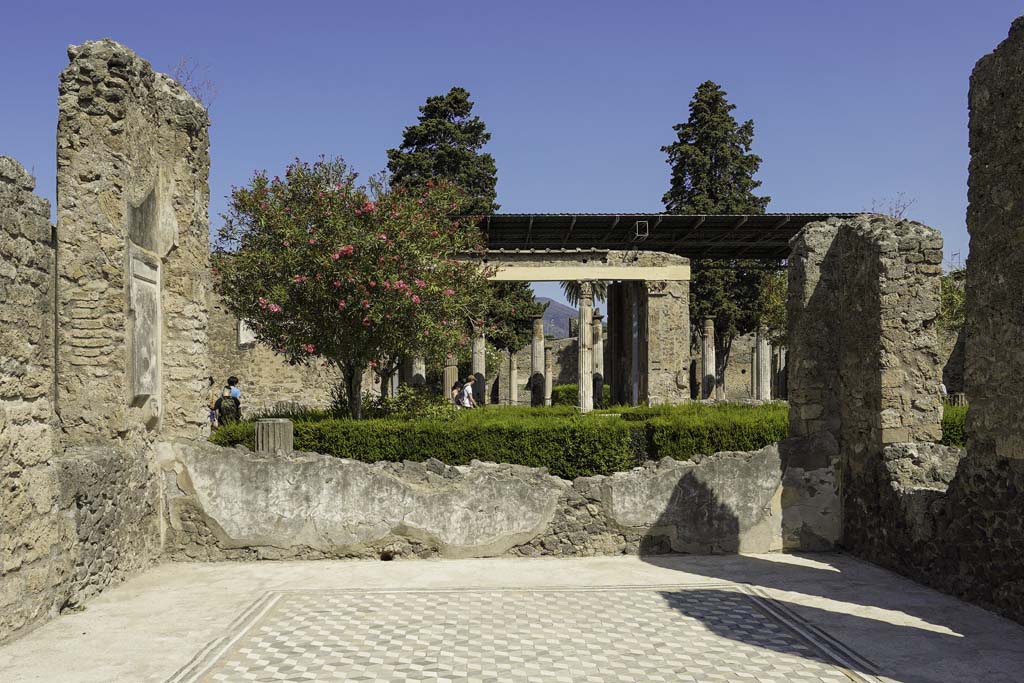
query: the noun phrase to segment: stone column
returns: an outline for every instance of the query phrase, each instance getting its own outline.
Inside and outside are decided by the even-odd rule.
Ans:
[[[544,406],[552,406],[553,369],[553,348],[549,346],[545,346],[544,351]]]
[[[255,451],[266,453],[284,452],[289,454],[294,448],[293,424],[290,420],[283,418],[258,419],[255,424]]]
[[[642,336],[639,283],[635,282],[628,282],[626,288],[627,299],[626,308],[629,319],[629,327],[626,332],[627,346],[629,362],[628,367],[628,384],[627,393],[629,405],[635,406],[639,404],[641,399],[640,386],[641,362],[641,336]]]
[[[450,354],[446,357],[446,361],[443,373],[442,385],[442,394],[450,399],[450,393],[453,386],[459,379],[458,372],[457,360],[454,354]]]
[[[509,350],[508,355],[508,401],[509,405],[518,405],[518,379],[517,352]]]
[[[472,372],[476,379],[474,386],[474,396],[477,404],[483,406],[486,402],[487,389],[486,384],[486,354],[485,335],[483,327],[475,327],[472,342]]]
[[[604,403],[603,399],[604,375],[605,370],[604,367],[603,316],[599,313],[595,312],[593,318],[592,334],[593,360],[593,400],[594,406],[603,407]]]
[[[767,334],[767,330],[764,325],[760,325],[756,331],[754,354],[754,391],[753,398],[760,400],[768,400],[772,399],[771,390],[771,381],[772,357],[771,348]]]
[[[715,390],[717,384],[716,377],[716,365],[714,335],[714,320],[707,317],[704,321],[702,337],[701,378],[701,397],[706,400],[714,398]]]
[[[592,282],[582,280],[579,284],[580,292],[579,302],[578,335],[578,407],[581,412],[590,412],[593,408],[593,387],[592,376],[593,362],[592,331],[593,327],[592,290]]]
[[[423,386],[426,382],[426,363],[424,357],[416,357],[412,359],[411,370],[411,375],[409,379],[411,386]]]
[[[544,405],[545,369],[544,328],[542,315],[535,315],[533,319],[533,333],[531,343],[531,376],[530,380],[531,394],[531,406],[537,406]]]

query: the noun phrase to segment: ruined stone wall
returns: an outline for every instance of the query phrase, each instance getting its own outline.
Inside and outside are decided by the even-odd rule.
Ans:
[[[325,408],[330,406],[332,399],[332,388],[338,385],[338,375],[330,370],[312,366],[291,365],[264,345],[257,342],[243,331],[240,336],[238,320],[211,293],[209,311],[209,370],[215,381],[217,387],[223,387],[231,374],[239,378],[242,392],[242,406],[245,414],[273,409],[279,403],[299,404],[306,407]],[[366,385],[367,391],[373,387]]]
[[[207,315],[205,294],[208,289],[208,120],[205,110],[172,79],[157,72],[130,50],[108,39],[69,48],[70,64],[60,76],[57,195],[58,303],[58,404],[66,444],[82,444],[135,436],[150,441],[158,431],[165,436],[197,436],[205,422],[201,406],[208,372],[205,333]]]
[[[567,481],[548,475],[546,470],[513,465],[475,462],[468,466],[449,467],[438,461],[370,464],[309,453],[267,455],[196,442],[161,444],[160,463],[165,473],[169,556],[178,560],[267,559],[358,557],[475,557],[505,555],[584,555],[674,552],[701,553],[768,552],[781,549],[781,500],[779,452],[775,445],[751,453],[720,453],[683,462],[668,459],[626,472]]]
[[[0,512],[0,640],[30,626],[51,615],[60,606],[59,586],[68,579],[71,569],[68,555],[73,530],[55,514],[58,507],[57,473],[53,463],[52,406],[53,366],[53,264],[49,202],[33,194],[35,181],[14,159],[0,156],[0,350]]]

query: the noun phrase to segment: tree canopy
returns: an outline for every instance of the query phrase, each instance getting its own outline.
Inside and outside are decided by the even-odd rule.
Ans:
[[[762,159],[751,151],[755,127],[752,120],[739,124],[732,115],[735,106],[727,101],[726,94],[718,84],[707,80],[697,88],[690,103],[688,121],[673,126],[677,140],[662,148],[671,167],[671,184],[663,199],[666,210],[673,213],[704,214],[762,214],[771,198],[754,194],[761,182],[753,178],[760,166]],[[755,330],[763,317],[766,300],[764,289],[775,264],[749,260],[712,261],[696,259],[692,262],[691,301],[691,321],[699,329],[704,319],[713,318],[715,323],[715,340],[718,382],[722,382],[733,340],[738,336]]]
[[[361,376],[367,367],[395,366],[403,356],[421,356],[437,362],[468,343],[466,331],[471,322],[480,321],[488,300],[487,274],[478,265],[459,260],[457,256],[482,249],[480,231],[470,222],[457,219],[466,198],[460,188],[442,181],[426,181],[421,187],[392,188],[380,177],[371,179],[368,186],[356,185],[356,174],[340,159],[322,159],[312,164],[298,161],[288,166],[283,177],[257,173],[246,187],[234,188],[214,254],[216,289],[232,313],[249,324],[257,338],[296,364],[320,360],[336,367],[344,379],[342,388],[353,417],[361,417]]]

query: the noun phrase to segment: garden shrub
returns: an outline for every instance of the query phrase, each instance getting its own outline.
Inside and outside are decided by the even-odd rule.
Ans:
[[[563,405],[568,406],[578,406],[578,384],[573,384],[566,384],[556,385],[552,387],[552,405],[555,406]],[[603,387],[603,401],[602,405],[607,406],[611,405],[611,388],[607,383]]]
[[[967,406],[956,406],[947,404],[944,405],[942,423],[942,438],[941,443],[948,446],[965,447],[966,443],[965,422],[967,410]]]

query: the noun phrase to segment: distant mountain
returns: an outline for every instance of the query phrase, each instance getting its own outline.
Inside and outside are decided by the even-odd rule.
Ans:
[[[570,337],[569,320],[578,318],[578,310],[558,302],[548,297],[535,297],[535,301],[549,304],[544,313],[544,326],[545,336],[558,339]]]

